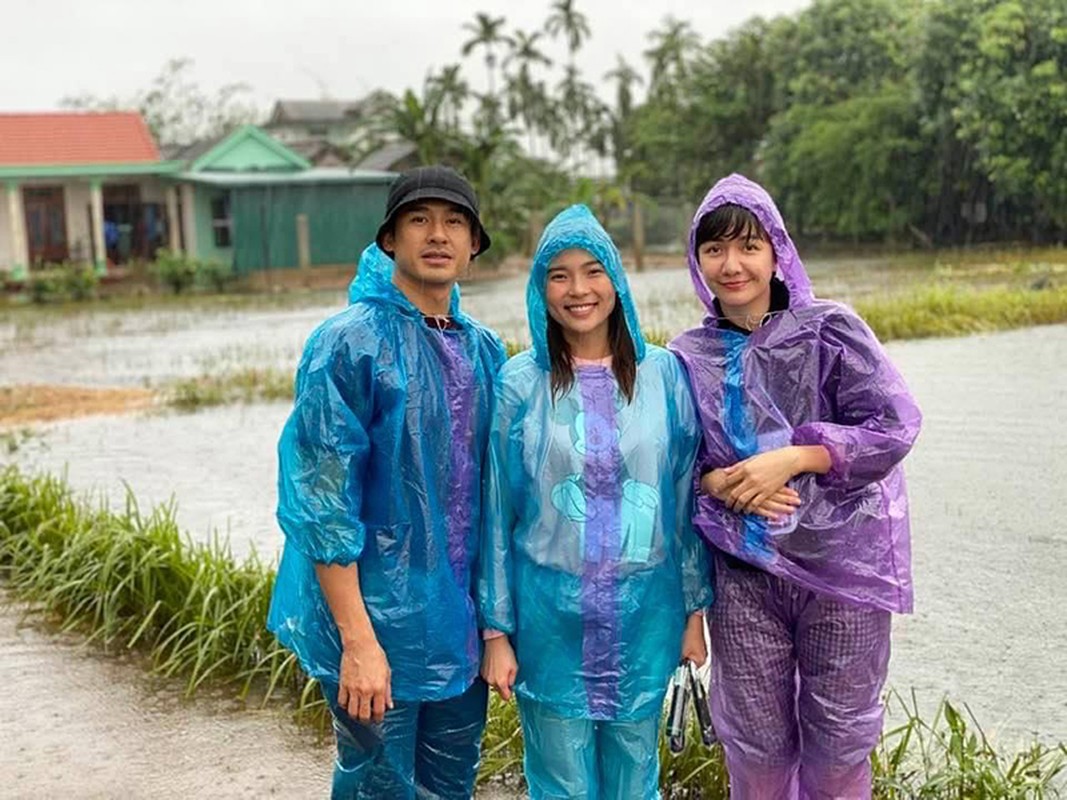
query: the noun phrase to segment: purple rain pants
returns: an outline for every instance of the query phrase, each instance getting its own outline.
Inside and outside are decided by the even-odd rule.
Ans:
[[[882,731],[883,711],[880,696],[886,677],[890,650],[891,614],[887,611],[861,607],[825,597],[762,570],[737,568],[717,553],[715,560],[715,602],[711,611],[712,686],[710,703],[715,727],[724,746],[733,800],[866,800],[872,795],[870,757]]]

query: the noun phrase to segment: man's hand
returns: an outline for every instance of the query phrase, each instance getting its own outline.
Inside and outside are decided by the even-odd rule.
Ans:
[[[363,722],[381,722],[387,709],[394,708],[391,693],[391,672],[386,655],[377,641],[372,639],[345,645],[341,658],[338,703],[353,718]]]
[[[802,504],[799,494],[791,488],[784,486],[772,494],[749,512],[774,520],[791,513]],[[733,467],[716,469],[704,475],[701,481],[701,487],[704,492],[733,508],[732,489],[739,478],[730,479],[730,473],[726,471],[746,462],[741,462]]]
[[[481,675],[488,685],[498,692],[504,701],[510,700],[517,673],[517,663],[514,652],[507,636],[499,636],[485,641]]]
[[[700,612],[693,612],[688,619],[682,641],[682,660],[687,660],[691,662],[697,667],[703,666],[707,659],[707,649],[705,635],[704,615]]]

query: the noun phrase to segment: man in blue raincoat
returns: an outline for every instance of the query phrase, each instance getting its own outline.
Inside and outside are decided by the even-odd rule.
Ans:
[[[458,173],[443,167],[422,167],[401,175],[390,190],[385,219],[374,243],[364,251],[347,310],[327,320],[310,336],[297,374],[294,408],[279,441],[278,519],[286,538],[267,626],[299,657],[306,672],[319,681],[333,713],[338,749],[333,798],[468,798],[473,793],[488,690],[479,677],[479,643],[472,592],[472,565],[477,556],[480,515],[481,458],[487,441],[491,385],[505,354],[500,339],[461,312],[456,279],[491,242],[479,219],[475,191]]]

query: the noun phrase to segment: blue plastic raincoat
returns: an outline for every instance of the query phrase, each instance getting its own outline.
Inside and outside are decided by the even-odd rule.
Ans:
[[[559,214],[545,230],[534,259],[526,296],[533,348],[508,360],[496,382],[485,495],[483,538],[479,574],[479,599],[484,626],[510,634],[519,664],[516,693],[563,716],[620,721],[641,719],[660,712],[669,674],[679,661],[685,617],[711,602],[707,555],[691,526],[691,479],[699,432],[690,390],[679,361],[664,349],[645,344],[617,249],[588,208],[576,205]],[[550,383],[545,292],[547,266],[556,253],[568,248],[584,248],[603,264],[616,290],[639,361],[633,401],[627,404],[608,366],[576,366],[574,386],[553,404]]]
[[[406,701],[434,701],[460,695],[478,674],[479,647],[472,591],[480,521],[481,462],[487,437],[492,380],[505,355],[499,338],[460,312],[458,290],[453,294],[451,313],[458,326],[454,331],[428,328],[421,313],[391,282],[393,261],[373,244],[362,253],[359,274],[350,289],[351,307],[324,322],[309,338],[296,378],[295,405],[279,442],[278,519],[286,538],[267,625],[299,657],[307,674],[337,684],[341,650],[338,633],[315,574],[313,564],[359,564],[361,591],[377,637],[391,666],[393,698]]]

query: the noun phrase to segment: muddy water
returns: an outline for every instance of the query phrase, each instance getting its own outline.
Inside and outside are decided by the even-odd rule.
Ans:
[[[926,420],[921,439],[906,464],[912,501],[916,615],[897,620],[890,684],[905,691],[914,686],[927,709],[943,695],[968,703],[992,737],[1013,742],[1036,734],[1045,741],[1067,741],[1067,613],[1067,528],[1057,487],[1067,484],[1067,373],[1062,366],[1067,347],[1067,325],[984,336],[891,344],[890,351],[922,405]],[[144,504],[178,498],[180,522],[195,536],[204,536],[213,528],[228,532],[237,554],[253,546],[269,558],[281,543],[273,517],[276,436],[288,410],[284,404],[215,409],[196,414],[87,419],[45,427],[45,437],[27,442],[14,457],[29,466],[55,471],[65,468],[77,487],[102,489],[119,498],[125,480]]]
[[[155,385],[169,379],[250,367],[294,368],[307,335],[322,319],[344,307],[343,291],[295,297],[293,308],[263,308],[161,307],[145,311],[109,310],[104,306],[87,306],[85,310],[62,315],[43,310],[36,316],[21,314],[0,319],[0,383],[52,383],[98,385]],[[689,275],[685,269],[667,269],[632,274],[629,279],[640,311],[642,324],[647,330],[676,332],[699,322],[702,310],[692,291]],[[497,281],[470,284],[463,289],[464,310],[509,339],[528,343],[524,295],[524,275]],[[847,297],[887,288],[901,270],[885,264],[862,264],[816,260],[806,264],[814,282],[824,296]]]

